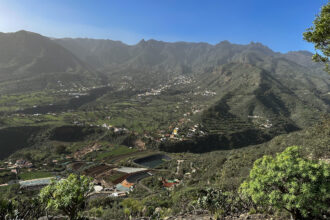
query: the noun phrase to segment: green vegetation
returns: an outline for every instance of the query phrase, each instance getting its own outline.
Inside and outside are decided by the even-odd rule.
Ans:
[[[12,201],[10,201],[0,198],[0,219],[5,219],[10,215],[8,214],[13,214],[14,212],[14,204],[13,206]]]
[[[53,174],[47,171],[41,171],[36,170],[32,171],[21,171],[18,175],[18,177],[22,180],[28,180],[42,178],[50,177],[54,176]]]
[[[16,174],[15,174],[9,170],[0,170],[0,184],[5,184],[10,181],[13,180],[17,179],[16,178]]]
[[[6,199],[2,199],[0,196],[0,218],[3,219],[37,219],[40,217],[46,215],[44,207],[37,198],[17,198],[10,200]]]
[[[13,203],[2,203],[5,208],[11,204],[23,214],[16,216],[9,213],[11,218],[37,219],[41,215],[53,215],[64,214],[73,219],[85,216],[107,219],[123,219],[147,216],[155,220],[187,213],[207,212],[217,218],[256,212],[267,212],[271,215],[287,218],[288,214],[282,210],[289,209],[297,216],[308,217],[326,213],[325,207],[319,204],[328,202],[328,191],[324,193],[323,178],[328,178],[327,169],[321,175],[321,170],[328,165],[316,162],[330,159],[330,153],[329,90],[328,75],[321,70],[322,65],[309,62],[311,54],[304,52],[296,52],[285,54],[276,53],[261,44],[238,45],[222,42],[216,45],[183,43],[177,51],[176,44],[153,41],[143,42],[144,46],[129,46],[110,41],[98,41],[81,39],[53,40],[27,32],[0,35],[4,42],[14,37],[13,51],[4,53],[5,61],[0,55],[0,68],[9,63],[13,64],[6,76],[0,75],[0,150],[1,167],[7,168],[0,172],[0,184],[23,180],[53,176],[67,177],[44,188],[27,190],[16,184],[0,187],[0,196]],[[129,166],[139,166],[133,160],[162,151],[166,152],[171,159],[152,169],[152,175],[138,182],[126,198],[99,198],[86,201],[87,194],[91,191],[91,179],[78,175],[82,173],[92,177],[106,188],[111,187],[107,184],[127,174],[114,171],[112,167]],[[328,5],[323,8],[313,28],[305,34],[306,40],[322,40],[315,46],[320,50],[327,49],[327,42],[319,38],[322,31],[327,32]],[[17,168],[18,175],[9,170],[20,158],[33,164],[30,172],[25,168]],[[267,190],[274,190],[282,182],[276,172],[285,177],[289,185],[285,188],[289,193],[273,194]],[[179,183],[171,190],[164,189],[162,180],[175,180]],[[31,55],[25,48],[28,41],[41,42]],[[109,54],[99,50],[114,43],[119,52]],[[301,146],[298,158],[291,149],[284,150],[291,145]],[[306,207],[307,202],[313,204],[315,209],[309,211]],[[77,52],[71,43],[81,46],[81,51]],[[17,51],[22,51],[21,60],[16,60]],[[238,189],[245,180],[243,194]],[[289,165],[295,166],[296,161],[301,166],[290,169]],[[97,62],[98,74],[92,70]],[[272,179],[266,179],[261,174],[268,174]],[[33,211],[26,215],[25,207]],[[325,196],[313,199],[322,192]],[[313,188],[315,181],[321,184]],[[264,172],[254,174],[256,169]],[[283,160],[289,163],[278,165]],[[99,87],[100,78],[104,86]],[[305,183],[297,186],[296,181]],[[91,55],[88,48],[94,48]],[[259,191],[253,191],[256,184]],[[86,57],[93,59],[93,64]],[[261,186],[269,183],[270,187]],[[54,59],[60,53],[61,57]]]
[[[2,129],[0,129],[0,142],[1,150],[0,159],[3,159],[8,156],[22,148],[31,146],[32,144],[30,141],[31,136],[33,136],[42,130],[42,127],[39,127],[36,126],[32,127],[13,127]]]
[[[40,91],[36,92],[26,93],[10,94],[0,95],[0,112],[12,112],[21,110],[27,108],[31,108],[34,106],[52,105],[55,103],[65,103],[68,99],[69,97],[64,94],[66,93],[56,93],[56,91],[52,90],[47,90],[43,91]]]
[[[120,178],[126,175],[126,173],[118,172],[114,172],[116,173],[113,173],[105,178],[103,179],[107,182],[112,182],[118,179],[119,178]]]
[[[314,26],[308,29],[304,34],[304,38],[305,40],[314,44],[315,50],[319,50],[322,54],[317,53],[313,56],[313,60],[317,62],[321,62],[325,63],[326,67],[326,70],[330,73],[329,65],[330,47],[329,49],[330,27],[330,2],[327,3],[327,4],[323,6],[319,15],[318,14],[314,21]]]
[[[87,195],[92,191],[93,185],[90,178],[83,176],[79,176],[72,174],[67,177],[67,179],[63,179],[59,181],[54,181],[49,185],[43,188],[40,193],[40,199],[43,204],[45,204],[47,210],[61,211],[62,213],[66,215],[72,220],[78,219],[85,204]]]
[[[9,184],[11,185],[1,186],[0,189],[0,199],[4,199],[8,200],[10,199],[14,199],[21,196],[16,193],[19,191],[19,186],[20,188],[19,184]]]
[[[330,196],[330,165],[321,161],[314,161],[302,158],[297,146],[288,147],[288,148],[274,158],[270,156],[265,156],[255,162],[250,174],[249,179],[241,185],[242,192],[251,197],[254,203],[265,208],[274,208],[282,211],[286,210],[296,219],[309,219],[322,218],[323,215],[326,215],[329,208]]]
[[[141,214],[143,207],[140,201],[133,199],[124,199],[122,203],[121,204],[123,207],[123,211],[127,217],[132,216],[139,216],[137,215]]]
[[[102,160],[116,156],[122,155],[134,152],[136,151],[136,149],[132,149],[127,147],[128,146],[117,146],[119,147],[110,148],[109,151],[103,152],[98,154],[96,158],[96,159],[101,160]]]

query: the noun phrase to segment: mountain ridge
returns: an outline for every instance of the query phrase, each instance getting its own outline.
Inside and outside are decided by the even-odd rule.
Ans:
[[[57,88],[56,84],[58,81],[62,81],[69,86],[74,83],[83,85],[88,83],[89,80],[94,78],[96,82],[100,74],[95,71],[75,56],[69,51],[48,38],[36,33],[24,31],[19,31],[19,32],[4,34],[3,32],[0,36],[0,51],[4,51],[0,55],[0,82],[7,82],[10,91],[16,90],[39,90],[47,88]],[[15,85],[17,82],[19,86]]]

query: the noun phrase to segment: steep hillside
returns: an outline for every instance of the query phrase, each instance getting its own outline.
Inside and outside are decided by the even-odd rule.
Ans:
[[[14,33],[0,33],[0,83],[1,87],[0,92],[10,91],[19,92],[17,91],[35,90],[39,90],[47,88],[52,88],[69,87],[74,84],[79,85],[98,84],[100,80],[100,75],[86,65],[66,49],[55,43],[50,39],[37,34],[25,31],[21,31]]]
[[[289,79],[290,83],[289,89],[294,84],[299,87],[312,86],[325,92],[329,90],[329,77],[322,70],[322,65],[311,62],[312,54],[305,51],[291,52],[286,54],[276,53],[267,47],[259,43],[252,43],[245,45],[232,44],[226,40],[218,44],[212,45],[205,43],[195,43],[179,42],[171,43],[153,40],[143,41],[142,39],[138,44],[130,46],[117,41],[105,40],[83,39],[67,39],[55,39],[54,41],[66,48],[82,60],[99,70],[108,74],[111,80],[117,81],[124,76],[131,78],[131,81],[137,82],[142,81],[141,83],[135,83],[140,87],[144,87],[151,83],[159,84],[178,75],[186,75],[203,74],[212,72],[222,65],[233,63],[249,64],[265,70],[272,74],[284,83]],[[292,84],[292,80],[298,80],[300,81]]]
[[[89,39],[79,38],[77,39],[65,38],[63,39],[54,39],[54,41],[65,48],[69,50],[76,56],[81,60],[87,63],[95,68],[100,70],[109,69],[117,65],[127,61],[130,57],[129,46],[124,44],[120,41],[104,40]]]
[[[306,80],[315,80],[303,71],[294,73],[292,78],[287,75],[281,76],[281,72],[271,72],[256,65],[242,63],[233,63],[221,65],[210,73],[203,73],[191,87],[195,95],[207,91],[214,97],[206,108],[197,119],[207,134],[202,137],[197,137],[193,140],[189,140],[181,142],[168,142],[161,145],[161,149],[172,152],[188,151],[193,152],[203,152],[220,149],[230,149],[264,142],[278,135],[294,131],[308,127],[319,121],[321,116],[329,112],[329,106],[324,98],[320,94],[326,95],[325,91],[311,83],[306,83]],[[322,81],[327,86],[326,81]]]

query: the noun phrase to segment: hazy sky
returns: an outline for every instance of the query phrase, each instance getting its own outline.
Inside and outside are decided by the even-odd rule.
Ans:
[[[39,33],[46,36],[55,37],[77,37],[100,38],[119,40],[129,44],[135,44],[143,38],[167,41],[185,41],[217,43],[223,40],[228,40],[234,43],[246,44],[252,41],[263,43],[275,51],[286,52],[292,50],[308,50],[313,51],[313,46],[303,41],[302,34],[312,23],[321,6],[327,3],[327,0],[119,0],[115,1],[111,0],[0,0],[0,32],[12,32],[23,29]]]

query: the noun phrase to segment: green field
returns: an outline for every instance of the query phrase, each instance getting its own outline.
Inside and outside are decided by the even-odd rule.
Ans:
[[[135,149],[131,149],[125,146],[117,146],[119,147],[115,147],[115,148],[108,151],[103,152],[99,152],[96,157],[97,160],[104,160],[104,159],[113,157],[123,155],[134,152],[137,150]]]
[[[18,177],[22,180],[28,180],[42,178],[50,177],[54,176],[53,174],[47,171],[39,171],[35,170],[33,171],[23,171],[23,172],[18,174]]]

